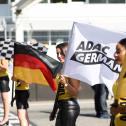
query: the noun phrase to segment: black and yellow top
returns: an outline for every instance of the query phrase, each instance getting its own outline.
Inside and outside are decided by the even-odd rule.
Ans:
[[[8,76],[8,71],[7,70],[5,71],[0,71],[0,77]]]
[[[8,70],[7,69],[3,70],[2,69],[3,64],[6,64],[6,67],[8,65],[8,61],[3,58],[1,59],[0,60],[0,67],[1,65],[0,70],[0,77],[8,76]]]
[[[16,84],[15,90],[29,90],[29,84],[24,83],[20,83],[20,81],[17,81]]]
[[[113,92],[115,101],[119,102],[118,103],[117,102],[118,106],[122,106],[123,105],[124,107],[124,104],[126,108],[126,97],[120,98],[119,97],[118,92],[118,88],[119,84],[118,86],[118,80],[114,83],[113,88]],[[126,117],[125,119],[126,115],[126,114],[122,114],[118,113],[115,117],[114,124],[115,122],[115,126],[126,126]]]
[[[59,82],[60,78],[59,79],[59,75],[57,75],[56,79],[58,86],[58,91],[59,97],[58,95],[58,100],[67,100],[71,98],[73,98],[73,96],[71,96],[67,90],[64,86],[64,85]]]

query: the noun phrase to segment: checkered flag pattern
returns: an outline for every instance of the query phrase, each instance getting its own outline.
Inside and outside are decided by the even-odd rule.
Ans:
[[[0,58],[3,57],[7,59],[7,60],[11,60],[12,57],[14,53],[14,41],[8,40],[4,41],[3,39],[1,42],[0,40]]]
[[[47,53],[48,48],[42,45],[44,44],[41,43],[38,43],[34,44],[31,46],[41,52]]]
[[[0,40],[0,58],[3,57],[7,59],[7,60],[11,60],[12,56],[13,58],[14,50],[14,41],[10,40],[5,40],[7,41],[2,40],[1,42]],[[47,53],[48,48],[45,47],[45,45],[44,47],[42,43],[37,43],[31,46],[41,52]]]

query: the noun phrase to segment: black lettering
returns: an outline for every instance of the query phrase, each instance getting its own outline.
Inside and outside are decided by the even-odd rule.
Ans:
[[[115,65],[113,69],[115,71],[118,73],[120,73],[121,69],[121,66],[120,65],[115,63]]]
[[[60,84],[59,89],[59,95],[61,95],[65,94],[64,85],[62,84]]]
[[[86,48],[86,50],[91,50],[92,46],[93,48],[94,43],[92,41],[88,41]]]
[[[114,63],[114,61],[112,60],[107,59],[110,61],[106,62],[106,65],[110,66],[108,67],[112,69],[113,69]]]
[[[97,50],[101,51],[101,44],[96,44],[93,48],[92,50]]]
[[[107,54],[106,49],[110,49],[110,47],[106,46],[102,48],[102,52],[106,55]]]
[[[84,41],[81,41],[80,45],[78,46],[76,50],[85,50]]]
[[[76,60],[80,62],[83,62],[84,60],[84,56],[85,58],[84,53],[78,53],[76,56]]]

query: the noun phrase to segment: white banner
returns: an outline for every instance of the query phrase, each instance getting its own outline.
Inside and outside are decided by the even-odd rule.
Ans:
[[[89,85],[93,85],[101,83],[107,84],[106,85],[111,93],[112,91],[112,86],[115,80],[116,80],[121,69],[120,65],[116,64],[114,60],[114,57],[115,47],[118,41],[126,37],[125,35],[118,33],[110,31],[104,29],[89,25],[75,22],[73,25],[71,37],[69,43],[68,51],[67,54],[63,69],[63,74],[66,76],[80,80],[80,81],[88,83]]]

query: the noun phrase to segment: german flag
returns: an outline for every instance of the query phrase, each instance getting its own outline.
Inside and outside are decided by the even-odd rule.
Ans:
[[[32,84],[30,83],[35,84],[47,85],[49,84],[52,90],[55,91],[56,89],[56,84],[54,79],[62,67],[62,64],[59,62],[50,57],[43,53],[35,49],[28,45],[24,45],[20,43],[15,43],[14,46],[14,74],[13,76],[18,79],[25,81],[27,83]]]

